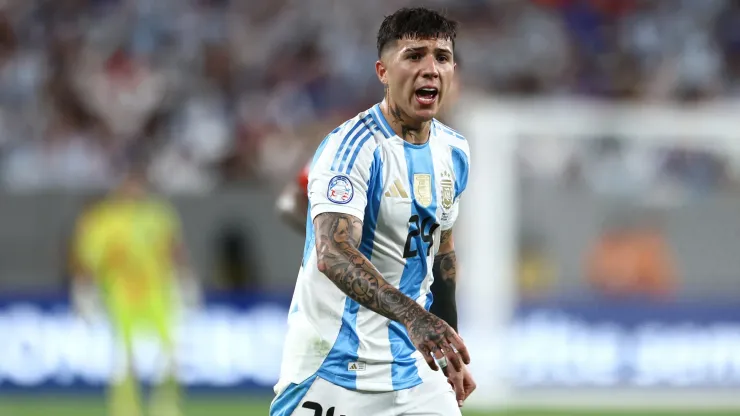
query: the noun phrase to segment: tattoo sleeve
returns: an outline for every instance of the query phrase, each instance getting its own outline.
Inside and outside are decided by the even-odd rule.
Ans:
[[[324,274],[342,291],[361,305],[387,318],[411,328],[421,325],[430,318],[428,313],[418,304],[387,282],[365,256],[358,250],[362,232],[362,221],[351,215],[336,213],[325,213],[317,216],[314,221],[319,270]]]
[[[434,299],[431,307],[430,312],[442,319],[457,331],[458,320],[456,302],[456,255],[454,250],[442,253],[438,253],[435,257],[432,270],[434,279],[431,289]],[[447,230],[441,232],[440,243],[440,247],[448,245],[452,236],[452,230]]]

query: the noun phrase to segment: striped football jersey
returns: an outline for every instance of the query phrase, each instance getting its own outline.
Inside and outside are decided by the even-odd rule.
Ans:
[[[457,218],[459,199],[466,187],[469,169],[469,146],[464,137],[436,120],[432,122],[429,141],[419,145],[408,143],[394,133],[377,104],[336,128],[321,143],[311,163],[307,184],[309,205],[304,253],[290,309],[280,379],[275,388],[276,392],[316,375],[330,382],[348,389],[367,391],[391,391],[413,387],[423,382],[418,366],[427,365],[420,353],[416,350],[403,326],[363,307],[347,296],[318,270],[313,219],[321,213],[352,214],[364,222],[360,249],[387,281],[428,310],[433,300],[431,292],[433,258],[438,248],[441,231],[450,229]]]

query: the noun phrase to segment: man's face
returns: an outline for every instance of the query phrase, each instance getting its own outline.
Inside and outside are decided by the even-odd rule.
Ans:
[[[412,119],[419,122],[428,121],[435,117],[439,111],[452,83],[455,69],[455,64],[453,59],[452,42],[447,39],[400,39],[394,45],[384,52],[380,62],[375,66],[379,77],[389,90],[390,104]]]

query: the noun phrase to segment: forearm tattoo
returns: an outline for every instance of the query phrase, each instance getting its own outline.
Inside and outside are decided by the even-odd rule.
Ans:
[[[440,242],[439,247],[443,247],[447,246],[452,238],[452,231],[451,229],[449,230],[445,230],[441,232],[440,238]]]
[[[456,273],[457,263],[455,250],[435,256],[432,272],[433,270],[434,281],[431,288],[434,300],[430,309],[431,312],[445,321],[457,331],[456,283]],[[440,246],[442,246],[450,240],[452,234],[450,229],[449,231],[443,231],[440,238]]]
[[[319,270],[324,274],[342,291],[361,305],[389,319],[400,322],[412,331],[413,327],[428,328],[422,321],[430,318],[422,307],[387,282],[365,256],[358,250],[362,233],[362,222],[354,216],[336,213],[325,213],[317,216],[314,221],[314,226],[317,237],[316,243]],[[446,328],[441,328],[437,337],[442,337]]]
[[[444,281],[455,286],[456,282],[456,268],[457,264],[456,259],[456,255],[455,250],[447,253],[439,255],[435,257],[435,264],[439,264],[439,277]]]

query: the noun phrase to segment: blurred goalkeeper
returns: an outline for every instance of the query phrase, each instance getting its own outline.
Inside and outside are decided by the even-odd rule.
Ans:
[[[175,345],[173,325],[184,304],[194,305],[198,299],[198,292],[193,278],[186,272],[184,250],[179,219],[172,206],[148,193],[144,173],[132,170],[119,187],[107,197],[86,209],[79,218],[74,237],[74,256],[75,276],[72,293],[73,301],[78,312],[88,321],[99,315],[96,300],[100,295],[116,336],[122,344],[125,354],[125,371],[123,377],[112,380],[109,397],[109,413],[114,416],[137,416],[142,414],[142,404],[134,363],[134,342],[141,334],[152,334],[159,341],[164,361],[164,376],[152,395],[150,415],[155,416],[179,416],[179,392],[175,371]]]

